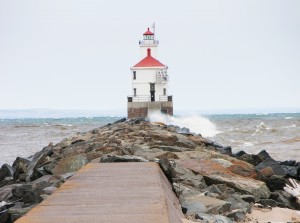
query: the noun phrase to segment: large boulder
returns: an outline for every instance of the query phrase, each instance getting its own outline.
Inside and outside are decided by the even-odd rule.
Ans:
[[[181,166],[179,166],[175,164],[171,169],[171,173],[172,181],[175,182],[179,182],[184,185],[193,187],[194,188],[199,189],[203,189],[207,187],[207,186],[204,179],[200,174],[196,174],[192,171],[188,169]]]
[[[15,168],[14,168],[7,164],[6,164],[2,165],[2,166],[0,170],[0,180],[1,182],[4,178],[8,177],[12,177],[15,171]]]
[[[61,159],[53,169],[51,170],[53,174],[63,174],[77,171],[86,164],[88,163],[88,159],[83,155],[80,154],[76,155]]]
[[[209,223],[213,222],[216,223],[233,223],[233,221],[231,219],[221,215],[214,215],[202,213],[198,214],[196,214],[196,219],[198,219],[202,221],[200,222]]]
[[[26,205],[22,202],[17,202],[14,206],[9,208],[8,211],[8,213],[11,217],[11,221],[13,222],[15,221],[22,216],[32,209],[32,208],[36,206],[36,204],[30,205],[31,206],[27,205]]]
[[[27,172],[27,168],[28,164],[29,166],[30,160],[21,157],[17,157],[12,166],[13,167],[15,168],[15,173],[14,171],[13,178],[16,180],[25,181],[27,175],[26,175],[28,171]]]
[[[218,214],[229,212],[231,204],[228,202],[214,198],[206,196],[204,196],[200,194],[200,195],[185,197],[181,199],[181,204],[184,209],[186,209],[187,213],[193,213],[197,214],[201,213]]]
[[[11,199],[13,197],[12,190],[17,187],[23,185],[21,184],[10,184],[12,185],[7,185],[1,188],[0,189],[0,201],[7,201]]]
[[[291,177],[295,179],[297,179],[298,175],[298,168],[299,167],[295,166],[281,165],[281,166],[284,171],[286,176]]]
[[[256,199],[263,198],[268,198],[270,195],[270,191],[264,182],[260,181],[247,177],[242,176],[232,172],[218,163],[212,160],[202,159],[186,160],[182,161],[177,159],[176,162],[179,166],[182,166],[202,175],[203,175],[207,184],[225,184],[230,187],[234,188],[234,189],[243,193],[255,195]]]
[[[286,173],[282,167],[281,166],[279,162],[271,158],[268,158],[263,161],[258,165],[256,167],[257,170],[260,171],[265,168],[268,167],[272,168],[273,171],[275,175],[284,176],[286,175]]]
[[[37,168],[38,168],[47,161],[47,154],[46,154],[43,152],[39,152],[35,154],[30,162],[27,167],[27,173],[26,181],[28,182],[36,179],[42,175],[37,174],[34,174]]]

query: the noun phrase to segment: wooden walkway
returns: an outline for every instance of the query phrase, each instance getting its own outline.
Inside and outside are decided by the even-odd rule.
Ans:
[[[177,199],[173,192],[169,182],[156,163],[145,162],[143,163],[94,163],[88,164],[84,167],[75,175],[66,182],[54,193],[20,219],[15,222],[20,223],[84,223],[82,222],[91,223],[95,222],[104,223],[176,223],[183,222],[184,217],[182,213]]]

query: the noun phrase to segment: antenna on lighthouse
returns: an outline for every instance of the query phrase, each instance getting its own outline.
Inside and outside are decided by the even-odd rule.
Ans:
[[[155,39],[155,21],[152,25],[153,32],[154,36],[154,41]]]

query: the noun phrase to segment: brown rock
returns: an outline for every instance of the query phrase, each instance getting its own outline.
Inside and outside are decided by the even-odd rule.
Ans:
[[[79,154],[80,155],[76,155],[63,159],[61,159],[56,166],[52,169],[52,173],[55,174],[61,174],[73,172],[77,171],[86,164],[88,163],[88,158],[87,160],[86,156]]]
[[[207,184],[213,184],[217,183],[224,184],[235,189],[240,192],[253,194],[257,199],[262,198],[268,198],[271,194],[268,188],[264,182],[253,179],[252,178],[244,177],[232,172],[218,163],[212,160],[201,159],[193,160],[184,160],[186,161],[177,160],[176,163],[181,166],[185,167],[191,170],[204,176]]]
[[[263,176],[268,178],[274,175],[275,174],[272,168],[270,167],[266,167],[262,169],[261,168],[260,172],[262,175]]]

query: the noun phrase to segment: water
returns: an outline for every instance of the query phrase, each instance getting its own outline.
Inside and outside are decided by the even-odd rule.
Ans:
[[[300,113],[283,113],[279,114],[262,114],[218,115],[212,115],[203,117],[199,116],[169,117],[152,113],[151,118],[153,121],[157,121],[189,128],[192,132],[203,134],[201,135],[219,143],[224,146],[232,146],[233,152],[243,150],[248,153],[257,153],[264,149],[268,151],[272,157],[278,160],[285,160],[294,159],[300,162]]]
[[[256,153],[265,148],[276,160],[283,160],[294,159],[300,162],[300,113],[288,114],[284,114],[262,114],[240,115],[222,115],[198,116],[167,117],[158,115],[152,117],[153,120],[190,128],[193,132],[201,134],[225,146],[229,145],[232,146],[234,152],[241,150],[251,153]],[[49,142],[57,143],[63,139],[75,133],[90,130],[118,120],[121,117],[99,117],[95,118],[41,118],[35,119],[31,118],[21,119],[0,119],[0,165],[7,163],[11,164],[17,156],[27,157],[33,154],[49,144]]]
[[[33,155],[33,154],[49,144],[49,142],[58,143],[63,139],[75,133],[87,131],[118,120],[120,118],[114,117],[100,117],[98,118],[49,118],[43,118],[35,119],[31,118],[25,119],[0,119],[0,165],[6,163],[11,164],[17,156],[26,157]]]
[[[279,114],[262,114],[240,115],[229,115],[209,116],[208,118],[217,125],[218,129],[221,133],[214,136],[212,139],[224,145],[231,145],[234,152],[241,150],[243,150],[249,153],[257,153],[263,149],[267,150],[274,159],[279,160],[285,160],[294,159],[300,163],[300,113],[283,113]]]

